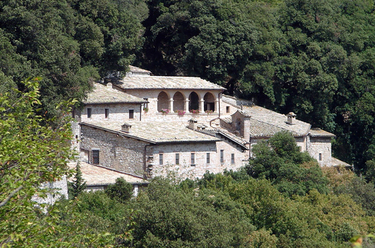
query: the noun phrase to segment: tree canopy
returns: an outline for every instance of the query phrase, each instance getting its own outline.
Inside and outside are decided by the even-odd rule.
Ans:
[[[85,1],[66,0],[52,1],[26,1],[20,0],[14,1],[6,0],[0,2],[0,37],[1,63],[0,70],[22,89],[21,79],[38,76],[43,77],[40,82],[43,108],[53,115],[55,114],[54,107],[61,100],[74,99],[82,100],[90,88],[90,83],[94,80],[99,80],[113,71],[125,71],[127,67],[133,60],[142,40],[142,28],[140,23],[147,12],[147,7],[143,1],[117,1],[107,0],[93,1],[89,0]]]

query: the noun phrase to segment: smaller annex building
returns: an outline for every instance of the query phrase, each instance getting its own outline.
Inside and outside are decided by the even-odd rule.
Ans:
[[[76,120],[73,126],[75,148],[79,153],[79,159],[90,171],[89,166],[104,168],[133,178],[138,184],[140,178],[147,179],[157,176],[174,176],[180,178],[191,178],[202,177],[205,172],[220,173],[226,170],[235,170],[245,165],[252,155],[251,147],[260,141],[269,138],[279,131],[288,131],[292,133],[302,151],[306,151],[323,166],[348,165],[331,157],[331,140],[335,135],[322,130],[311,128],[310,124],[297,119],[292,112],[285,115],[254,105],[249,101],[223,95],[224,88],[197,77],[152,76],[150,71],[130,66],[130,71],[123,79],[104,84],[95,83],[92,91],[84,102],[84,109],[73,113]]]

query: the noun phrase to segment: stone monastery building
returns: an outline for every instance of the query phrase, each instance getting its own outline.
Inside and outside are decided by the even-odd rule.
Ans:
[[[150,72],[136,67],[131,66],[127,76],[117,82],[104,84],[95,83],[93,92],[88,95],[82,111],[73,113],[77,121],[73,127],[84,175],[94,171],[106,169],[124,176],[126,180],[135,181],[160,176],[174,175],[183,178],[202,177],[206,171],[218,173],[231,169],[235,170],[245,165],[252,155],[251,146],[262,140],[267,139],[280,131],[288,131],[292,133],[302,151],[306,151],[323,166],[333,166],[344,163],[331,157],[331,140],[335,135],[322,130],[311,128],[310,124],[296,119],[295,113],[285,115],[254,105],[250,102],[223,95],[225,88],[196,77],[152,76]],[[92,175],[91,179],[101,175]]]

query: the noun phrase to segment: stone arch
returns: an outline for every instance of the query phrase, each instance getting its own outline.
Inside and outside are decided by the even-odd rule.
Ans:
[[[169,109],[169,98],[167,93],[163,91],[159,93],[158,98],[157,108],[158,112],[161,112],[162,109]]]
[[[215,98],[212,93],[208,92],[204,95],[204,111],[213,111],[214,113],[215,109]]]
[[[189,111],[194,110],[199,110],[199,97],[197,93],[195,92],[191,92],[189,96]]]
[[[183,112],[184,108],[184,101],[185,103],[184,95],[180,92],[176,92],[173,97],[173,111],[176,112],[178,111],[176,110],[182,110]]]

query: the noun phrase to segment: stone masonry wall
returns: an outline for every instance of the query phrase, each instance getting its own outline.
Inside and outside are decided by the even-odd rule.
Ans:
[[[310,155],[311,156],[318,161],[319,165],[322,166],[330,166],[332,157],[331,154],[331,138],[315,138],[311,137],[310,140],[308,147],[308,151]]]
[[[222,101],[220,103],[220,109],[221,115],[222,117],[226,116],[230,117],[229,116],[233,114],[238,110],[241,109],[240,106],[236,106],[235,104],[236,102],[237,101],[233,100],[232,104]]]
[[[125,138],[116,134],[89,127],[83,125],[81,128],[82,135],[81,150],[85,151],[88,155],[88,162],[92,164],[92,150],[99,149],[99,165],[115,169],[124,172],[135,175],[143,176],[144,172],[144,147],[148,143],[129,138]]]
[[[307,140],[305,135],[304,137],[296,137],[295,139],[297,144],[300,148],[300,151],[303,152],[307,150],[307,142],[306,144]]]

